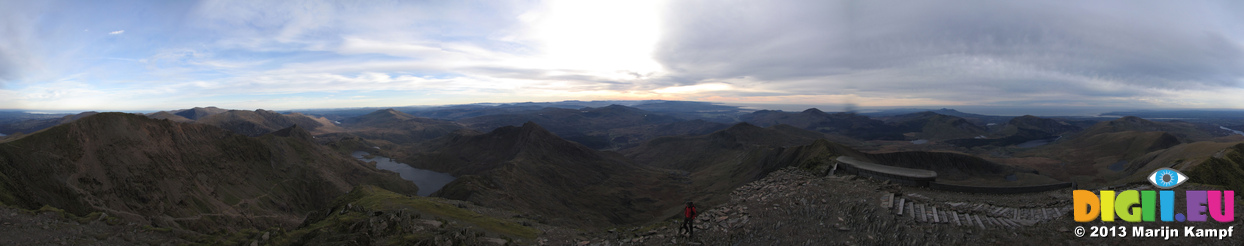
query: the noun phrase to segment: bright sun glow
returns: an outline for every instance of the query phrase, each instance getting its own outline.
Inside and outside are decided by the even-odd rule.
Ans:
[[[655,0],[606,2],[596,1],[552,1],[546,10],[530,13],[520,18],[534,25],[532,36],[542,45],[543,56],[536,64],[556,69],[585,70],[595,75],[613,79],[642,79],[661,71],[661,65],[653,59],[653,50],[659,39],[660,9],[663,3]]]

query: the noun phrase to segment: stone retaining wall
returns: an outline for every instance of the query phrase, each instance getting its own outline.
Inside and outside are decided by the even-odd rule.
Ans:
[[[1006,187],[978,186],[959,185],[934,182],[929,182],[928,187],[932,189],[970,193],[982,193],[1005,194],[1028,193],[1039,192],[1062,189],[1074,187],[1073,183],[1069,182],[1043,185]]]
[[[912,186],[927,187],[933,182],[935,181],[935,177],[916,177],[893,173],[887,173],[885,172],[859,168],[854,165],[847,163],[840,163],[837,168],[838,172],[865,177],[887,180],[904,185]]]
[[[1043,185],[1004,187],[975,186],[948,184],[936,182],[936,172],[928,170],[896,167],[870,163],[843,156],[838,158],[839,163],[835,168],[835,172],[891,181],[897,183],[910,186],[927,187],[932,189],[970,193],[982,193],[1007,194],[1041,192],[1045,191],[1069,188],[1075,188],[1074,183],[1069,182]]]

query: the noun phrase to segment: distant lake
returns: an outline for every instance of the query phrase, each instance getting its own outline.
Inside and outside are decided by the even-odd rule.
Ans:
[[[401,178],[414,182],[420,188],[416,195],[423,196],[428,196],[442,188],[448,183],[456,179],[455,177],[446,173],[442,173],[428,170],[415,168],[403,163],[397,162],[389,158],[380,156],[375,156],[375,158],[369,159],[363,158],[369,153],[361,151],[357,151],[352,154],[354,158],[365,162],[376,161],[376,167],[380,169],[398,172]]]
[[[1053,138],[1034,140],[1029,141],[1019,144],[1017,144],[1016,147],[1023,148],[1030,148],[1045,145],[1057,140],[1061,138],[1061,136],[1057,136],[1059,137]]]

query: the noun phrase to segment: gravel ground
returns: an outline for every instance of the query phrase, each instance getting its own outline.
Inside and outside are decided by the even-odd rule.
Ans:
[[[85,223],[76,219],[66,218],[57,212],[42,212],[0,207],[0,245],[179,245],[189,243],[168,232],[164,232],[138,226],[122,224],[114,225],[104,222],[108,219],[90,218],[85,218]]]
[[[1225,229],[1231,226],[1244,230],[1239,219],[1232,223],[1105,223],[1101,222],[1079,223],[1072,220],[1069,212],[1050,215],[1041,220],[1010,220],[1022,215],[1013,215],[1014,211],[1051,211],[1070,208],[1070,190],[1008,195],[955,193],[901,186],[852,176],[835,176],[819,177],[801,170],[788,168],[771,173],[765,178],[736,189],[731,195],[731,201],[713,208],[704,208],[696,223],[698,229],[694,239],[676,231],[681,221],[671,220],[638,227],[620,228],[611,231],[586,233],[582,238],[549,242],[550,245],[1011,245],[1047,244],[1062,245],[1117,245],[1124,244],[1147,245],[1241,245],[1243,236],[1224,238],[1134,238],[1081,238],[1074,235],[1076,226],[1133,226],[1182,228],[1189,225],[1206,228]],[[881,206],[884,194],[896,194],[895,200],[901,198],[921,204],[920,208],[938,207],[939,219],[944,219],[958,211],[978,216],[984,225],[956,225],[952,219],[941,223],[922,222],[907,212],[898,216],[894,209]],[[1040,212],[1026,216],[1042,217]]]

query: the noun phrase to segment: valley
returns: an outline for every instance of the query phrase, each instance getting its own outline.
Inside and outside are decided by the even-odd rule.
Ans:
[[[0,245],[109,245],[344,246],[575,245],[1244,245],[1244,213],[1236,213],[1244,186],[1244,4],[1234,1],[737,1],[659,0],[619,1],[512,0],[492,1],[0,0]]]
[[[13,119],[0,130],[46,125],[0,139],[0,201],[18,216],[56,216],[73,228],[150,228],[121,240],[132,243],[151,238],[176,238],[177,242],[211,244],[337,244],[348,241],[375,244],[440,243],[545,245],[790,244],[917,244],[924,241],[969,244],[1025,240],[1051,235],[1067,236],[1069,189],[1146,185],[1142,176],[1160,167],[1173,167],[1193,175],[1197,184],[1238,187],[1236,167],[1244,138],[1224,126],[1192,121],[1154,121],[1137,117],[1102,119],[1023,116],[1008,118],[943,110],[882,114],[828,113],[814,108],[798,112],[767,110],[752,111],[695,102],[566,102],[385,109],[291,112],[231,110],[208,107],[140,114],[90,112],[58,118]],[[689,200],[705,211],[695,239],[688,239],[675,232],[680,206]],[[112,237],[78,237],[85,242],[122,242]],[[53,242],[43,237],[19,237],[8,242]],[[912,183],[910,173],[929,173]],[[113,221],[107,226],[81,218]]]

